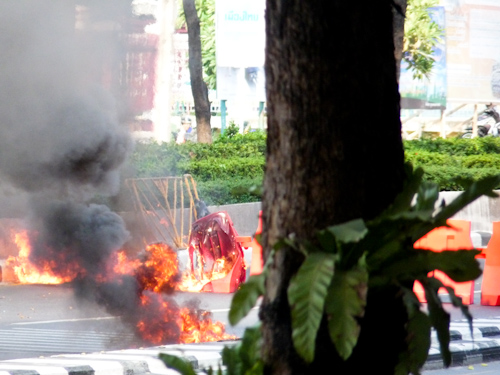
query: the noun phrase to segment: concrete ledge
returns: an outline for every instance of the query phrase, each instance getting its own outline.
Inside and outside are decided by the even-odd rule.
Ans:
[[[137,375],[156,374],[177,375],[177,371],[167,368],[159,358],[159,354],[163,353],[180,356],[190,361],[194,368],[200,370],[211,367],[215,369],[221,362],[221,353],[224,345],[234,345],[239,341],[221,342],[214,343],[190,344],[162,346],[144,349],[135,349],[76,355],[61,355],[42,358],[31,358],[0,361],[0,375]]]

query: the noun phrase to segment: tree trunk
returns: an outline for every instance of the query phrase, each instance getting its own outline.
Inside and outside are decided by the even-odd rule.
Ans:
[[[402,188],[404,155],[402,141],[392,24],[391,0],[360,0],[354,4],[344,0],[267,0],[266,11],[266,73],[268,121],[267,159],[263,201],[263,246],[266,257],[275,241],[293,232],[299,239],[312,239],[315,230],[361,217],[369,219],[380,213]],[[260,314],[263,325],[263,353],[267,374],[313,374],[328,369],[337,374],[392,373],[400,351],[404,346],[404,324],[406,317],[402,304],[393,291],[369,291],[369,300],[359,342],[351,358],[346,363],[337,356],[325,329],[320,330],[315,361],[308,367],[295,353],[291,338],[290,315],[286,292],[289,281],[302,261],[300,256],[286,249],[277,253],[266,287],[266,292]]]
[[[405,19],[407,4],[407,0],[394,0],[395,5],[393,8],[393,13],[394,43],[395,49],[396,69],[398,80],[399,80],[400,67],[403,51],[404,29]]]
[[[200,32],[200,23],[195,4],[195,0],[183,0],[183,5],[188,31],[189,57],[189,67],[192,92],[194,100],[196,121],[197,125],[197,140],[201,143],[212,143],[210,119],[211,118],[210,105],[207,86],[203,79],[203,71]]]

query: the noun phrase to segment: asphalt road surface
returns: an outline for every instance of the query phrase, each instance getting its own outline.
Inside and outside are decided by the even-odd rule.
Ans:
[[[447,369],[434,370],[424,371],[421,373],[424,375],[470,375],[495,375],[500,374],[500,362],[491,362],[487,363],[480,363],[469,366],[457,367],[451,367]]]
[[[144,347],[144,343],[135,336],[131,328],[123,325],[119,317],[111,316],[102,308],[88,302],[83,303],[75,298],[71,287],[64,285],[49,286],[45,285],[18,285],[0,284],[0,360],[20,358],[30,358],[69,353],[84,353]],[[257,320],[257,309],[239,325],[233,328],[226,322],[232,294],[198,293],[179,293],[174,297],[180,305],[193,300],[198,300],[200,309],[211,311],[213,320],[221,321],[227,326],[227,332],[240,337],[246,326],[255,324]]]

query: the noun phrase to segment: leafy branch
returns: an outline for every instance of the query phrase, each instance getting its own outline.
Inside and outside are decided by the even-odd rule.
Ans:
[[[467,205],[482,195],[497,196],[493,190],[500,182],[500,175],[468,183],[467,189],[451,203],[439,202],[439,192],[435,184],[422,181],[423,171],[408,166],[406,184],[402,192],[390,207],[376,219],[367,222],[359,219],[317,231],[316,241],[300,241],[292,235],[276,244],[265,265],[262,274],[251,276],[234,295],[229,314],[230,324],[235,325],[245,317],[265,292],[265,282],[276,251],[299,251],[306,257],[289,283],[288,294],[292,323],[292,338],[296,352],[308,363],[314,361],[316,339],[322,318],[327,317],[329,336],[339,356],[345,360],[349,358],[357,344],[367,303],[368,288],[399,288],[408,318],[405,327],[407,334],[407,346],[400,356],[400,362],[396,369],[396,374],[418,374],[426,359],[429,351],[431,330],[436,330],[445,367],[451,364],[449,324],[451,316],[443,307],[438,291],[443,287],[448,291],[453,305],[460,309],[468,321],[472,333],[472,317],[467,308],[455,294],[454,289],[444,284],[432,275],[432,271],[439,270],[456,282],[472,281],[481,275],[481,271],[475,257],[480,252],[476,250],[464,250],[435,252],[413,248],[415,241],[434,229],[446,225],[448,219]],[[260,354],[261,336],[259,326],[247,330],[241,343],[231,348],[224,349],[223,360],[230,375],[262,374],[263,364]],[[428,313],[423,312],[419,301],[412,288],[414,281],[419,281],[424,290],[428,306]]]
[[[439,0],[409,0],[406,12],[404,37],[403,42],[403,59],[408,65],[409,69],[413,71],[414,78],[421,79],[425,76],[428,77],[434,65],[435,61],[433,57],[434,47],[442,41],[443,31],[437,23],[432,20],[428,9],[438,5]]]

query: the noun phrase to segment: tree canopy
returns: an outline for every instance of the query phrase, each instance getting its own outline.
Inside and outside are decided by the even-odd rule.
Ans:
[[[432,56],[433,49],[441,39],[444,31],[434,22],[429,14],[429,8],[435,7],[439,4],[439,0],[408,0],[408,4],[406,12],[404,41],[403,50],[403,59],[413,73],[415,78],[420,79],[429,75],[434,64],[434,60]],[[209,89],[216,89],[216,48],[215,25],[215,0],[196,0],[196,6],[200,20],[203,68],[205,81]],[[182,2],[180,2],[179,11],[177,21],[177,28],[182,28],[185,23],[185,19],[182,7]]]

